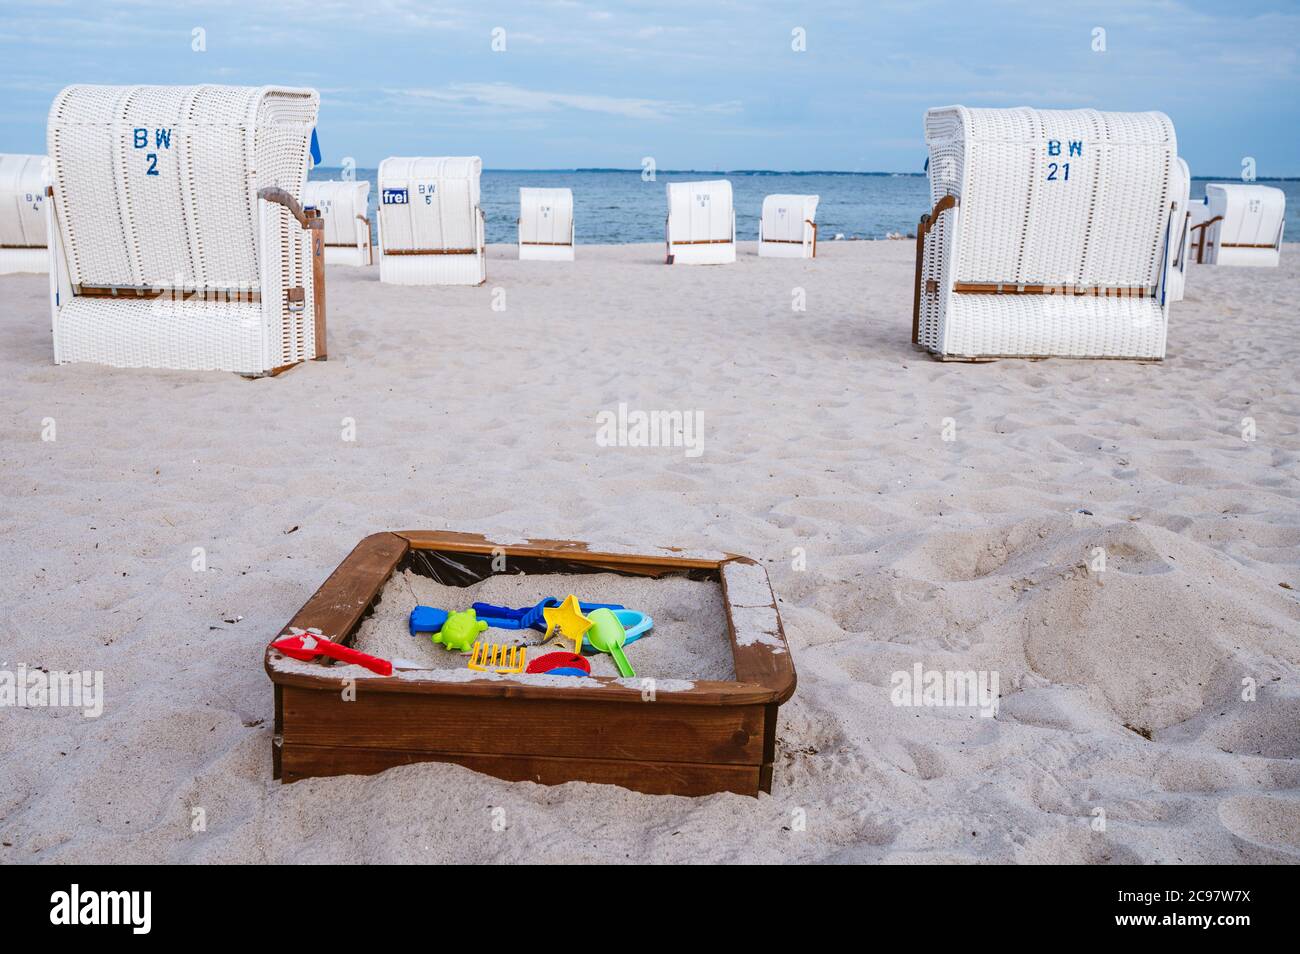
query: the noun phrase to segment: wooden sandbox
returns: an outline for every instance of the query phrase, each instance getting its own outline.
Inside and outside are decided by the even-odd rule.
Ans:
[[[376,773],[395,766],[428,761],[451,762],[507,780],[557,784],[570,781],[608,783],[651,794],[702,795],[725,791],[751,795],[771,791],[778,707],[795,692],[796,675],[765,569],[748,558],[722,553],[665,550],[654,553],[598,552],[577,541],[534,541],[499,544],[478,535],[423,531],[375,533],[360,542],[276,638],[312,629],[339,643],[350,644],[396,570],[411,570],[449,585],[466,586],[488,577],[504,562],[506,573],[611,573],[647,577],[683,575],[720,584],[736,679],[727,681],[541,677],[396,668],[387,678],[358,667],[296,661],[268,646],[264,664],[275,690],[274,776],[288,782],[315,776]]]

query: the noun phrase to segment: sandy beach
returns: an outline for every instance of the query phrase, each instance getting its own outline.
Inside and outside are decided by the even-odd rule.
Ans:
[[[329,357],[272,378],[52,364],[46,275],[0,276],[1,669],[102,670],[106,697],[102,717],[44,707],[0,712],[0,863],[33,862],[1300,862],[1300,385],[1294,302],[1300,295],[1300,245],[1285,245],[1279,269],[1189,267],[1187,299],[1171,308],[1168,360],[938,363],[910,348],[913,242],[825,242],[814,261],[761,259],[743,242],[733,266],[664,268],[662,245],[579,247],[576,263],[516,262],[513,246],[491,246],[486,286],[427,288],[380,285],[377,267],[328,269]],[[767,566],[798,672],[798,691],[782,709],[772,795],[645,796],[605,785],[507,783],[441,763],[283,785],[271,779],[272,685],[263,669],[263,648],[357,542],[373,531],[405,527],[585,541],[622,547],[681,545],[747,554]],[[924,670],[989,670],[999,675],[998,712],[893,705],[891,674]],[[701,449],[600,446],[597,415],[620,406],[700,413]]]

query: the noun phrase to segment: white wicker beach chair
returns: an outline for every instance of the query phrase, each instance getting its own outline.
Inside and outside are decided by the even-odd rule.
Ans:
[[[86,361],[116,366],[233,371],[250,375],[274,373],[300,361],[325,356],[323,234],[319,217],[299,206],[319,99],[312,89],[205,86],[182,87],[70,86],[55,97],[48,122],[50,277],[55,362]]]
[[[24,272],[41,273],[48,270],[47,231],[45,201],[48,184],[48,161],[45,156],[4,154],[0,158],[0,274]]]
[[[1208,199],[1203,196],[1201,198],[1189,200],[1187,218],[1188,226],[1186,240],[1185,260],[1189,263],[1198,263],[1204,252],[1205,231],[1200,226],[1210,218]]]
[[[1195,226],[1196,234],[1192,240],[1197,262],[1206,264],[1273,267],[1279,265],[1285,218],[1285,194],[1281,189],[1255,184],[1211,183],[1206,186],[1205,218]]]
[[[817,227],[815,220],[819,195],[769,195],[764,198],[761,212],[759,238],[759,256],[766,257],[814,258],[816,254]]]
[[[380,281],[408,285],[478,285],[486,281],[485,216],[480,206],[481,158],[473,157],[415,158],[390,157],[381,162],[378,173],[379,203]]]
[[[573,199],[571,190],[566,188],[520,188],[520,216],[518,222],[519,259],[563,261],[573,261],[575,253]]]
[[[1177,255],[1186,209],[1173,125],[1163,113],[1109,113],[1092,110],[972,109],[958,106],[930,110],[925,118],[933,208],[918,224],[912,342],[942,359],[1063,356],[1160,359],[1165,353],[1169,302],[1167,294],[1170,265]]]
[[[304,206],[317,209],[324,220],[325,260],[327,265],[367,266],[373,264],[370,220],[368,215],[369,181],[363,180],[348,181],[319,180],[306,182],[304,189]]]
[[[1176,176],[1171,191],[1179,208],[1185,210],[1180,218],[1175,212],[1173,236],[1174,254],[1170,262],[1166,285],[1167,289],[1166,300],[1170,302],[1181,301],[1184,296],[1186,273],[1191,237],[1190,171],[1186,161],[1179,157],[1177,161]]]
[[[733,263],[736,257],[735,240],[735,220],[731,184],[726,179],[700,182],[674,182],[667,185],[668,211],[666,226],[667,264],[720,264]]]

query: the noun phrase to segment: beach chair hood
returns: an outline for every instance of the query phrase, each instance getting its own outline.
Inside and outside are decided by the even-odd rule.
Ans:
[[[307,182],[304,188],[304,204],[318,209],[324,221],[326,263],[361,266],[371,264],[370,217],[368,207],[371,184],[366,180],[318,180]]]
[[[309,88],[205,86],[69,86],[56,96],[49,112],[47,142],[50,161],[52,303],[56,361],[91,361],[122,366],[229,370],[258,375],[323,353],[323,291],[313,261],[320,233],[300,207],[319,100]]]
[[[381,250],[381,281],[403,284],[480,284],[486,279],[485,220],[480,204],[481,159],[477,157],[390,157],[382,161],[378,173],[379,201],[378,215]]]
[[[1046,356],[1159,358],[1164,356],[1168,311],[1167,282],[1186,212],[1185,171],[1179,164],[1174,126],[1162,112],[1119,113],[1091,110],[977,109],[955,106],[929,110],[925,120],[932,208],[919,225],[913,339],[921,347],[943,357]]]
[[[1205,252],[1201,260],[1208,264],[1274,267],[1279,264],[1285,219],[1285,193],[1279,188],[1257,184],[1235,183],[1211,183],[1206,186]]]
[[[525,187],[520,189],[520,213],[518,225],[520,259],[572,260],[574,256],[574,220],[572,191],[566,188],[535,188]]]
[[[760,219],[759,254],[765,257],[816,257],[816,215],[819,199],[818,195],[801,195],[777,194],[764,197]]]
[[[666,185],[669,210],[666,225],[666,238],[669,262],[681,264],[727,264],[735,261],[735,219],[731,184],[727,179],[695,182],[674,182]]]
[[[48,181],[48,161],[45,156],[4,154],[0,156],[0,274],[19,272],[44,272],[48,266],[45,197]]]

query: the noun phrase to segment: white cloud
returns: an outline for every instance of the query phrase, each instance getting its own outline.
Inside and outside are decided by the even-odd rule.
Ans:
[[[741,112],[741,104],[736,101],[705,104],[695,104],[634,97],[617,97],[597,94],[564,93],[528,89],[507,83],[465,83],[449,85],[439,89],[385,90],[388,95],[437,102],[451,107],[478,110],[487,109],[511,113],[531,114],[564,110],[575,110],[617,116],[632,119],[660,121],[695,113],[730,114]]]

